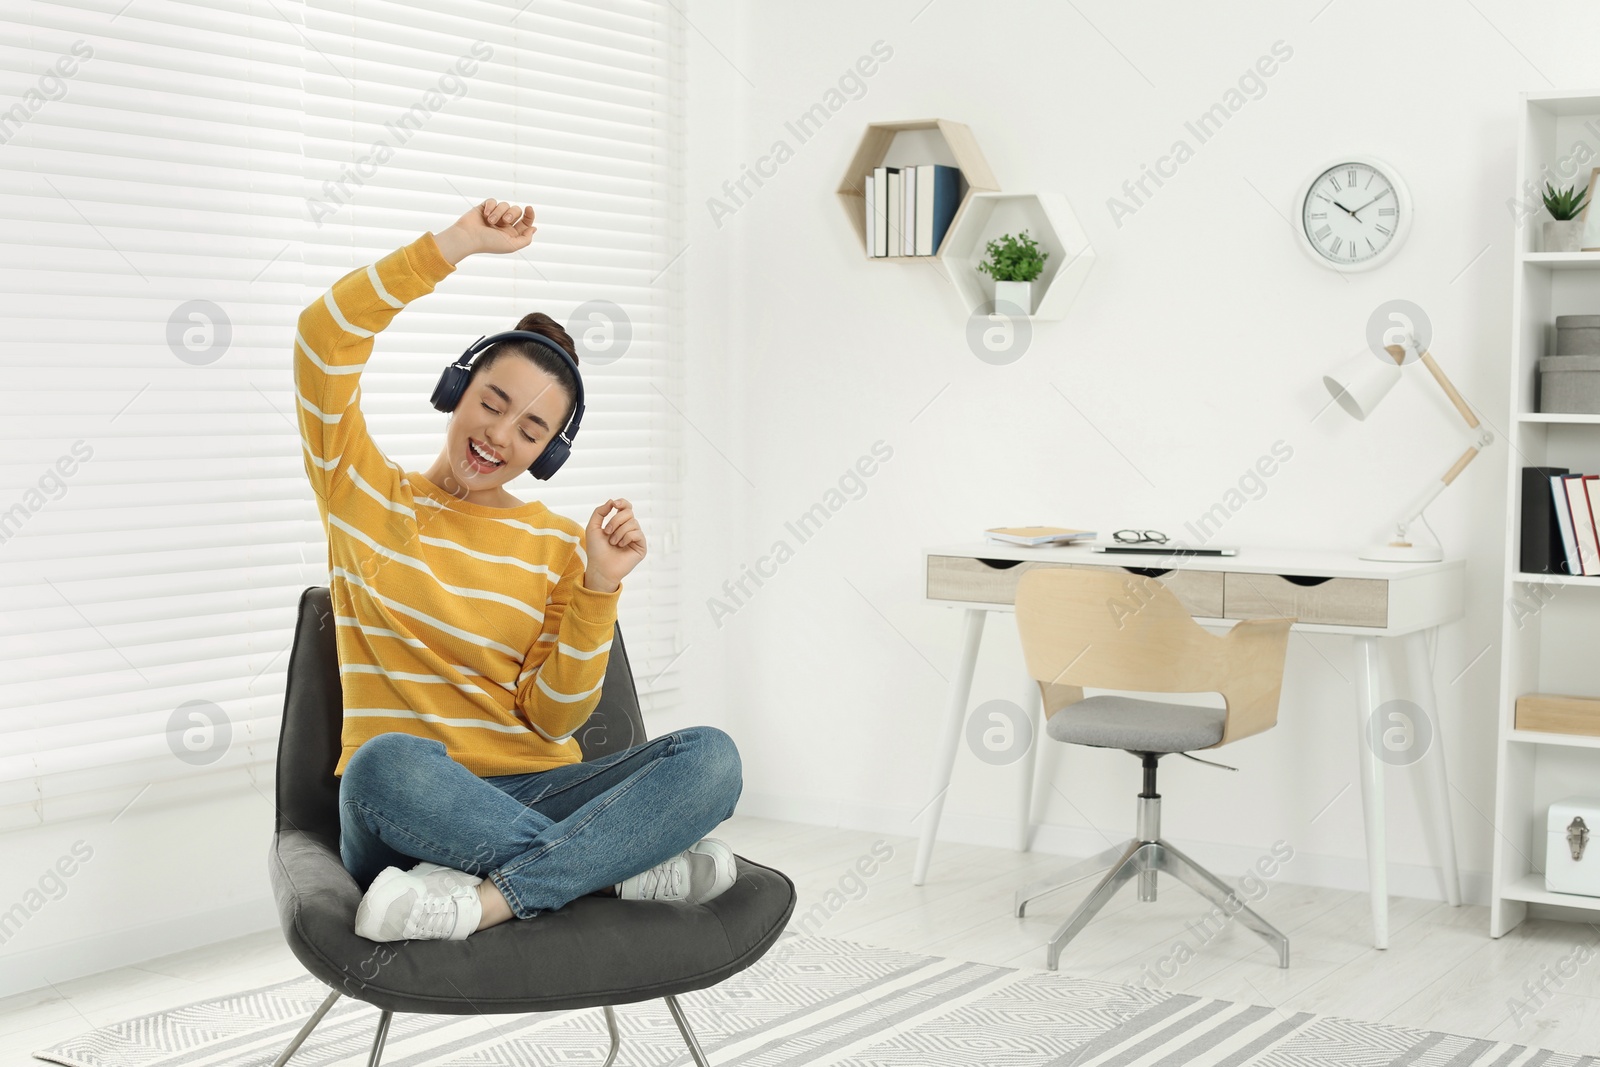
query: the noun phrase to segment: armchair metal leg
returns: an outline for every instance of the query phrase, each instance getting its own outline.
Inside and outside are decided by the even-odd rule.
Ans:
[[[1244,925],[1255,932],[1278,952],[1280,968],[1289,967],[1289,943],[1287,937],[1246,905],[1236,891],[1169,843],[1162,841],[1156,844],[1156,868],[1177,878],[1226,912],[1230,910],[1229,900],[1235,901],[1238,905],[1236,917]]]
[[[367,1067],[378,1067],[387,1033],[393,1014],[391,1010],[383,1010],[380,1016],[373,1046],[368,1061]]]
[[[1094,916],[1115,894],[1120,887],[1149,865],[1144,854],[1155,846],[1149,843],[1132,842],[1122,854],[1119,862],[1105,876],[1100,883],[1057,930],[1047,945],[1047,969],[1056,970],[1062,949]]]
[[[273,1063],[271,1067],[283,1067],[302,1044],[342,994],[333,989],[289,1044]],[[620,1048],[620,1033],[613,1007],[607,1004],[603,1007],[609,1038],[608,1054],[601,1067],[612,1067]],[[708,1066],[673,997],[667,997],[668,1005],[679,1028],[689,1045],[692,1054],[698,1067]],[[378,1067],[393,1012],[384,1009],[380,1016],[374,1042],[369,1056],[368,1067]]]
[[[699,1045],[675,996],[669,995],[664,998],[674,1021],[685,1041],[696,1067],[710,1067],[709,1063]]]
[[[609,1035],[610,1045],[608,1054],[601,1067],[612,1067],[619,1049],[620,1035],[613,1007],[606,1004],[603,1009]]]
[[[271,1067],[283,1067],[331,1008],[334,1003],[342,994],[336,989],[331,992],[314,1012],[289,1044],[273,1063]]]
[[[1061,872],[1018,889],[1015,895],[1014,912],[1017,917],[1023,917],[1027,903],[1040,896],[1106,870],[1118,862],[1134,842],[1130,841],[1109,848],[1096,855],[1078,862]]]

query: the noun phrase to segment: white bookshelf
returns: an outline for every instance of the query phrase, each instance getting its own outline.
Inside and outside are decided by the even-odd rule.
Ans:
[[[1538,251],[1543,208],[1520,225],[1515,236],[1509,397],[1512,416],[1501,632],[1501,674],[1497,728],[1497,767],[1490,934],[1502,936],[1527,917],[1529,905],[1548,905],[1600,914],[1600,898],[1548,892],[1544,884],[1545,819],[1550,803],[1572,794],[1595,792],[1600,776],[1600,738],[1515,729],[1516,698],[1533,692],[1600,697],[1600,577],[1522,574],[1520,570],[1521,467],[1560,465],[1577,472],[1600,473],[1600,415],[1538,413],[1538,359],[1553,351],[1555,316],[1566,314],[1600,314],[1600,253],[1545,253]],[[1600,149],[1600,137],[1584,123],[1600,124],[1600,91],[1522,93],[1515,199],[1522,202],[1528,182],[1541,189],[1546,166],[1555,177],[1554,185],[1587,184],[1588,165],[1570,179],[1559,176],[1558,163],[1578,140]],[[1520,620],[1511,608],[1517,600],[1538,611]]]

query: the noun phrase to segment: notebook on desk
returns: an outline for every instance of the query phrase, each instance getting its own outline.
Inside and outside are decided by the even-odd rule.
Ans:
[[[1094,544],[1091,549],[1096,552],[1143,555],[1196,556],[1237,556],[1237,549],[1232,547],[1208,547],[1196,548],[1155,544],[1112,543],[1112,544]]]
[[[1047,526],[992,527],[985,531],[986,538],[991,541],[1029,547],[1069,544],[1076,541],[1086,540],[1095,536],[1095,531]]]

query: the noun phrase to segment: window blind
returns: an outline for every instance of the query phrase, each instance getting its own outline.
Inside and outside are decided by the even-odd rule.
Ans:
[[[678,280],[669,265],[681,249],[679,35],[670,7],[642,0],[459,2],[439,11],[420,3],[337,0],[87,0],[0,8],[0,356],[5,368],[0,441],[0,829],[121,809],[150,789],[168,799],[252,787],[268,798],[297,600],[306,585],[327,584],[326,549],[295,426],[290,347],[298,311],[343,275],[448,222],[487,197],[534,204],[539,232],[521,254],[473,257],[380,335],[362,382],[361,401],[374,440],[404,470],[425,470],[442,445],[446,418],[427,401],[440,370],[478,336],[510,328],[528,311],[546,311],[578,337],[590,404],[573,457],[550,483],[522,474],[507,489],[581,521],[607,496],[633,500],[651,545],[648,558],[627,580],[619,614],[647,716],[676,701],[680,611],[676,540],[682,447]]]

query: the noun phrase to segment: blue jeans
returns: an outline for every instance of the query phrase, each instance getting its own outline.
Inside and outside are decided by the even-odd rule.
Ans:
[[[596,759],[523,774],[479,777],[449,756],[443,742],[394,731],[370,738],[350,757],[340,781],[341,860],[363,891],[386,866],[409,868],[421,859],[486,877],[501,892],[516,918],[528,918],[619,882],[681,853],[731,816],[742,790],[741,760],[733,740],[715,727],[690,727]]]

